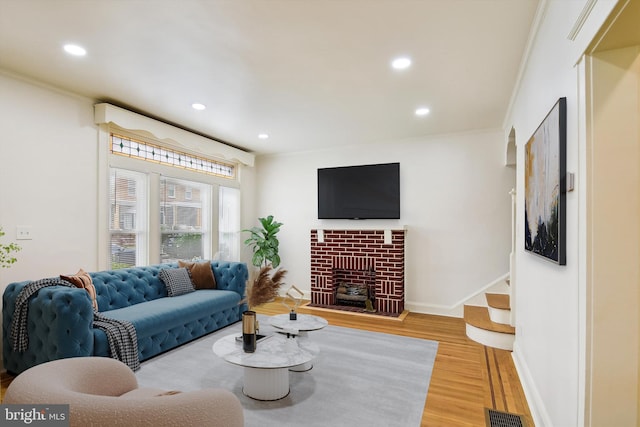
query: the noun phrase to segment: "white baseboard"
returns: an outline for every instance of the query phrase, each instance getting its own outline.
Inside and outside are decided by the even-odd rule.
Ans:
[[[505,280],[510,276],[508,272],[487,284],[478,290],[455,303],[449,306],[434,304],[427,304],[406,300],[405,303],[405,309],[411,312],[462,318],[464,315],[464,305],[469,303],[473,299],[477,297],[484,297],[484,293],[491,290],[495,287],[501,288],[503,285],[506,286]],[[303,290],[304,295],[303,299],[311,300],[311,295],[310,290]],[[279,289],[279,294],[282,298],[286,292],[284,289]],[[504,289],[495,289],[495,293],[505,293]],[[486,305],[486,300],[485,303],[479,302],[473,302],[472,305]]]
[[[553,425],[551,420],[547,412],[543,401],[536,387],[525,360],[522,356],[522,351],[520,348],[517,339],[516,340],[513,347],[512,358],[522,386],[534,423],[535,427],[552,427]]]
[[[509,273],[506,273],[495,280],[487,284],[478,290],[449,306],[433,304],[427,304],[410,301],[405,301],[405,308],[410,311],[419,313],[439,315],[462,318],[464,315],[464,305],[469,303],[470,301],[479,296],[484,298],[484,294],[492,288],[506,286],[505,279],[509,278]],[[471,305],[486,305],[486,300],[485,302],[475,302]],[[501,289],[496,291],[500,293]]]
[[[405,309],[411,312],[426,314],[438,315],[450,317],[457,317],[462,318],[464,314],[460,311],[458,314],[458,310],[449,306],[430,304],[417,303],[408,301],[405,301]]]

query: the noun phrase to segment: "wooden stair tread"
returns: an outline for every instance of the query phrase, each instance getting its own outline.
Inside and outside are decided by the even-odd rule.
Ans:
[[[495,332],[510,334],[515,334],[515,328],[509,325],[496,323],[490,320],[488,309],[487,307],[464,305],[464,318],[465,322],[477,328]]]
[[[504,310],[510,310],[510,298],[508,294],[501,294],[487,293],[485,295],[488,305],[493,308]]]

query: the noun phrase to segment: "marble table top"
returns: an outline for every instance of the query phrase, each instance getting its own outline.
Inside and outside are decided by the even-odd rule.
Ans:
[[[312,331],[321,329],[328,325],[328,321],[321,317],[313,315],[303,314],[297,313],[297,320],[289,320],[289,314],[283,314],[270,317],[269,321],[271,325],[277,328],[283,329],[303,331]]]
[[[319,346],[308,340],[301,340],[293,337],[289,338],[285,335],[279,333],[275,333],[257,342],[255,353],[247,353],[243,351],[242,341],[236,341],[237,333],[223,337],[214,343],[212,349],[215,354],[230,363],[246,367],[271,369],[278,368],[286,368],[310,362],[315,356],[319,354]]]

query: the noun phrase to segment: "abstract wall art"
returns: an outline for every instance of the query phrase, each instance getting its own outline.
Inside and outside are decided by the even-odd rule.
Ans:
[[[566,265],[566,190],[565,186],[566,172],[566,98],[559,99],[526,144],[525,151],[525,204],[524,245],[526,251],[543,257],[560,265]]]

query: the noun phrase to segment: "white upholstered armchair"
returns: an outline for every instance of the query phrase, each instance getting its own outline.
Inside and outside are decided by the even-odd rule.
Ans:
[[[244,424],[241,404],[237,397],[227,390],[219,389],[205,389],[187,392],[174,392],[151,388],[139,388],[135,374],[124,364],[114,359],[101,357],[82,357],[56,360],[35,366],[18,375],[8,387],[3,404],[70,404],[70,426],[84,427],[89,426],[152,426],[199,427],[203,426],[220,427],[240,427]]]

